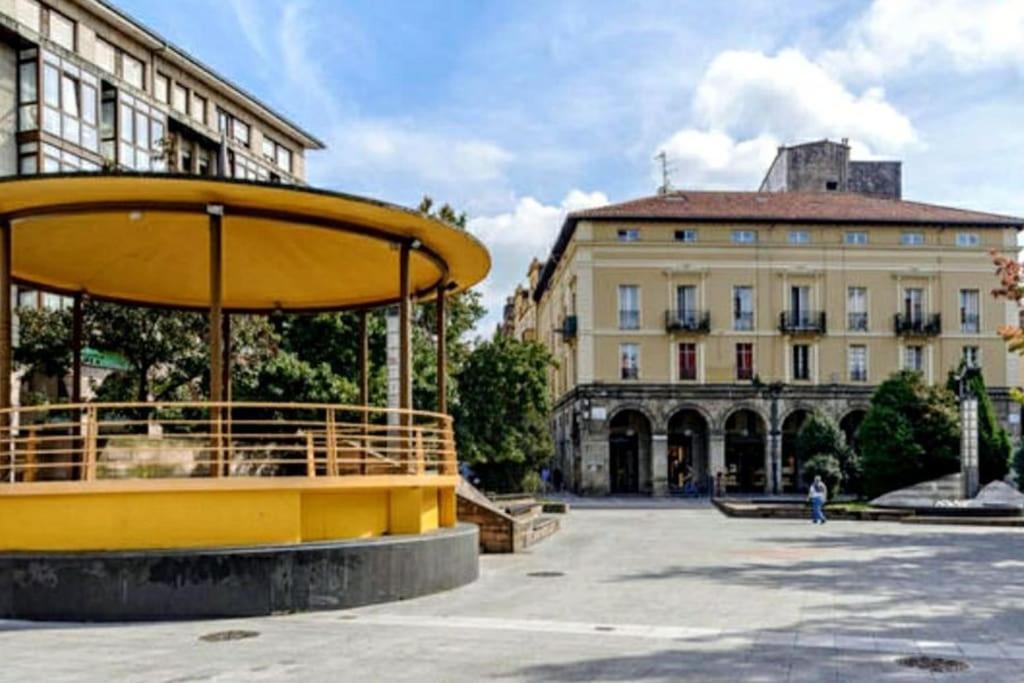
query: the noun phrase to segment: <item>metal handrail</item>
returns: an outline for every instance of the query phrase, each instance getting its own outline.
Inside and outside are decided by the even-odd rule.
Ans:
[[[39,481],[92,481],[116,479],[148,479],[282,477],[354,477],[376,475],[453,475],[458,472],[452,417],[441,413],[355,405],[252,402],[178,402],[126,403],[57,404],[0,409],[0,493],[12,486]]]

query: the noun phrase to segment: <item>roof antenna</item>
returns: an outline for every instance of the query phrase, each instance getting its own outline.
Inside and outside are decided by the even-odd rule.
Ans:
[[[666,152],[662,149],[653,159],[660,161],[661,165],[662,183],[657,191],[659,195],[665,195],[671,192],[673,188],[671,184],[670,175],[671,170]]]

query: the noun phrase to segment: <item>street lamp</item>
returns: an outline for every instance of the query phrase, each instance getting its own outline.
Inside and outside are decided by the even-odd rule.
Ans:
[[[779,472],[781,464],[780,445],[781,430],[779,417],[778,400],[783,391],[785,386],[783,382],[777,381],[765,384],[760,378],[757,374],[752,380],[752,388],[763,398],[770,399],[769,467],[769,471],[772,494],[780,494]]]

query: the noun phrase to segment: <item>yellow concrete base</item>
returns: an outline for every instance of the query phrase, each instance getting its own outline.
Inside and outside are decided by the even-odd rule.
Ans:
[[[455,484],[450,477],[382,477],[373,485],[351,485],[342,478],[301,481],[265,479],[241,483],[237,480],[180,480],[97,482],[93,485],[74,482],[20,485],[18,495],[0,495],[0,550],[111,550],[212,547],[291,543],[373,537],[388,534],[417,534],[455,525]]]

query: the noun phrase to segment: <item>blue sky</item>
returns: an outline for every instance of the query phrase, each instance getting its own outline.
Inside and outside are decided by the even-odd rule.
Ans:
[[[504,298],[522,278],[531,256],[545,256],[566,211],[651,194],[656,186],[655,153],[669,153],[676,187],[755,189],[777,145],[825,137],[850,137],[855,157],[902,158],[906,198],[1024,216],[1024,0],[878,0],[822,2],[628,2],[539,0],[535,2],[343,0],[116,0],[119,6],[327,142],[329,149],[310,156],[310,183],[414,206],[425,193],[469,213],[472,230],[491,246],[496,267],[482,289],[491,311],[480,332],[490,331]]]

